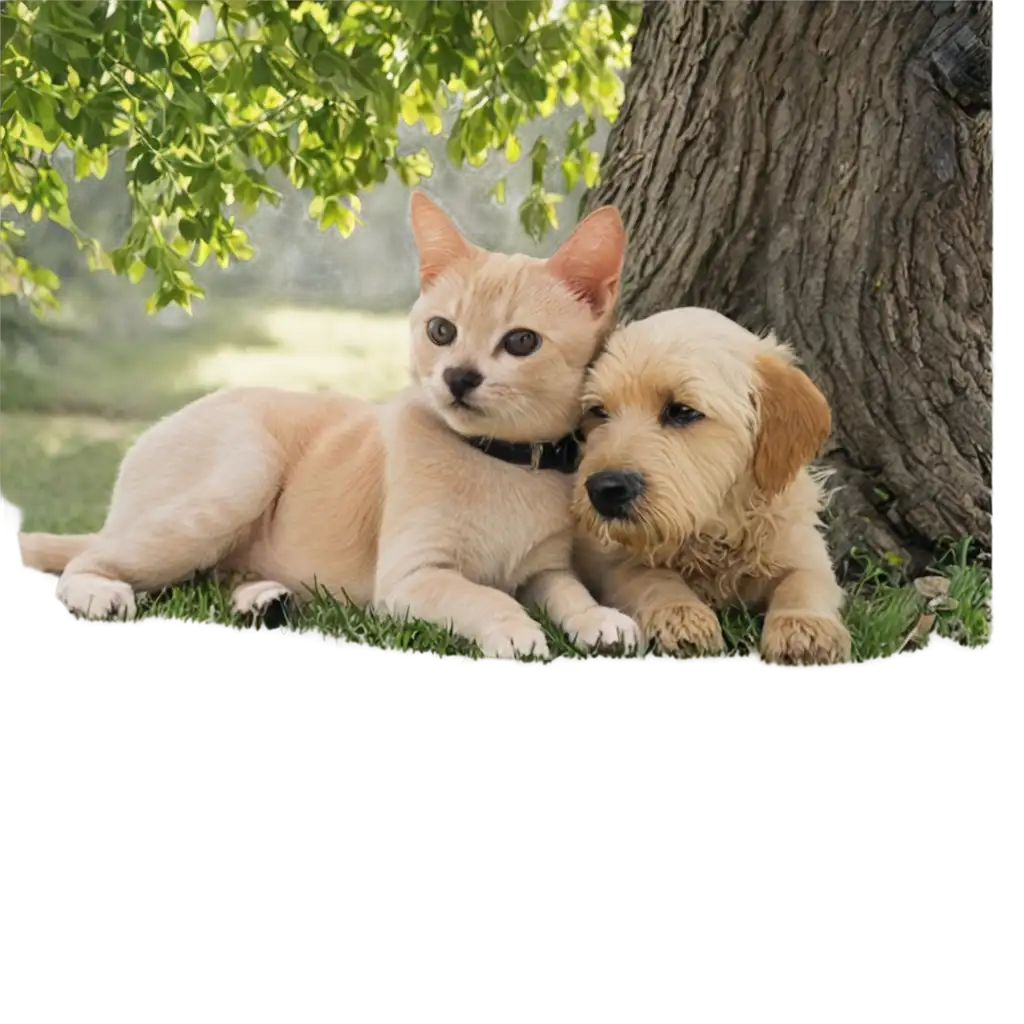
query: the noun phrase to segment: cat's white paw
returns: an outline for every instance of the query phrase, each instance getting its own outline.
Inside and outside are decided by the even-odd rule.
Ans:
[[[621,646],[628,651],[633,651],[641,644],[642,640],[640,629],[632,619],[619,611],[601,606],[595,606],[568,618],[563,626],[567,634],[579,646],[589,649],[593,649]]]
[[[57,586],[57,597],[73,614],[90,619],[104,619],[111,618],[132,619],[136,613],[136,604],[133,589],[128,583],[86,573],[74,573],[60,577]]]
[[[266,580],[258,580],[253,582],[243,583],[234,589],[231,599],[233,612],[240,616],[255,615],[260,616],[275,602],[290,596],[291,592],[287,587],[274,581]]]
[[[541,627],[530,619],[524,617],[524,621],[516,621],[497,623],[485,634],[479,638],[479,645],[485,657],[512,658],[518,655],[526,655],[546,659],[550,654],[545,634]]]

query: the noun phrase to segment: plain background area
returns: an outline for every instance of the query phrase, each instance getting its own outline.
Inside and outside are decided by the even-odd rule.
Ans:
[[[5,1022],[446,1021],[600,1021],[1016,1022],[1022,1018],[1022,755],[1020,702],[1004,603],[992,644],[976,652],[936,639],[922,652],[858,666],[790,670],[747,659],[499,663],[390,652],[276,631],[245,632],[175,621],[97,624],[73,620],[53,597],[54,580],[16,565],[15,513],[7,506],[3,539],[3,680],[0,693],[0,1016]]]

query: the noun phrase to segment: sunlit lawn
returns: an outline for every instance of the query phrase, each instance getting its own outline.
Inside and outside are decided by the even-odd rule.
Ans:
[[[44,360],[24,359],[4,365],[0,421],[0,486],[6,498],[22,508],[24,530],[85,533],[101,526],[118,464],[128,446],[149,423],[210,390],[238,385],[267,385],[306,390],[339,390],[377,401],[401,389],[407,381],[408,349],[406,318],[322,309],[278,307],[265,310],[233,303],[205,323],[186,330],[116,341],[64,346]],[[857,661],[919,645],[915,632],[925,608],[913,588],[891,571],[866,564],[858,582],[851,583],[847,615]],[[282,612],[284,625],[380,645],[445,653],[474,653],[469,644],[425,623],[396,623],[319,596],[300,612]],[[986,642],[990,627],[990,573],[970,561],[963,546],[943,556],[935,570],[949,578],[954,607],[937,611],[935,629],[969,644]],[[142,613],[239,625],[232,619],[225,594],[210,582],[172,588],[142,605]],[[761,621],[740,610],[730,610],[722,619],[730,651],[741,655],[755,649]],[[547,622],[553,652],[579,657],[578,650]]]

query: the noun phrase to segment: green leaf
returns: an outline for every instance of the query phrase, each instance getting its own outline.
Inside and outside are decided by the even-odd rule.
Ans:
[[[92,114],[83,109],[82,116],[82,140],[89,149],[95,149],[103,145],[106,140],[106,131],[102,122]]]
[[[276,77],[272,71],[266,56],[262,52],[255,55],[253,59],[252,72],[252,84],[258,87],[266,87],[264,86],[276,87],[277,83]]]
[[[143,44],[138,48],[132,65],[143,74],[158,70],[166,70],[168,66],[167,54],[161,48]]]
[[[443,128],[443,123],[441,117],[433,110],[425,110],[420,107],[420,118],[429,133],[433,135],[440,134]]]
[[[335,223],[342,237],[349,237],[356,226],[356,218],[354,213],[348,208],[339,206],[337,215],[335,219]]]
[[[464,157],[463,141],[459,133],[453,131],[446,145],[446,154],[453,165],[460,166]]]
[[[323,50],[314,57],[311,64],[313,70],[320,78],[329,80],[337,76],[344,75],[349,67],[340,55],[331,50]]]
[[[105,178],[108,168],[108,151],[106,147],[102,147],[92,154],[92,171],[94,176],[99,179]]]
[[[133,170],[133,176],[134,180],[143,185],[151,183],[160,178],[160,172],[157,168],[152,153],[146,152],[140,157]]]
[[[60,286],[60,280],[54,272],[44,267],[36,266],[29,271],[28,276],[37,284],[43,287],[52,290],[57,290]]]
[[[47,150],[49,147],[45,136],[40,126],[31,122],[23,122],[22,127],[22,133],[25,140],[29,147]]]
[[[549,151],[547,140],[542,136],[537,138],[531,149],[531,181],[534,186],[542,185]]]
[[[226,239],[227,246],[233,256],[240,261],[247,261],[252,258],[255,252],[251,245],[245,232],[240,229],[234,229]]]
[[[579,161],[573,158],[567,157],[561,163],[566,192],[570,192],[574,189],[579,178],[581,169]]]
[[[141,280],[145,273],[146,265],[142,260],[134,259],[129,265],[127,269],[126,274],[131,283],[136,284]]]
[[[492,1],[488,6],[488,13],[496,38],[501,46],[510,46],[519,39],[520,32],[518,23],[510,10],[510,4],[503,2],[496,2]]]
[[[81,180],[86,177],[91,173],[92,165],[92,161],[88,152],[83,149],[75,151],[74,160],[74,171],[76,180]]]

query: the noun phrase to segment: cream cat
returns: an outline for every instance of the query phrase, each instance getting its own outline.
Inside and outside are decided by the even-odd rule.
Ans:
[[[638,627],[624,614],[599,606],[570,570],[572,523],[570,512],[579,394],[587,366],[611,325],[624,253],[624,230],[617,210],[604,208],[587,217],[551,259],[489,253],[467,242],[442,211],[421,192],[412,199],[412,225],[420,262],[421,293],[411,312],[413,387],[378,406],[349,397],[248,388],[220,392],[196,401],[148,430],[125,456],[105,524],[96,535],[21,535],[24,564],[61,574],[56,594],[72,612],[94,618],[135,615],[135,593],[160,588],[210,568],[243,576],[232,597],[238,614],[258,613],[283,596],[302,599],[314,583],[358,603],[443,624],[476,641],[486,656],[548,655],[545,634],[519,601],[538,604],[583,646],[639,643]]]

